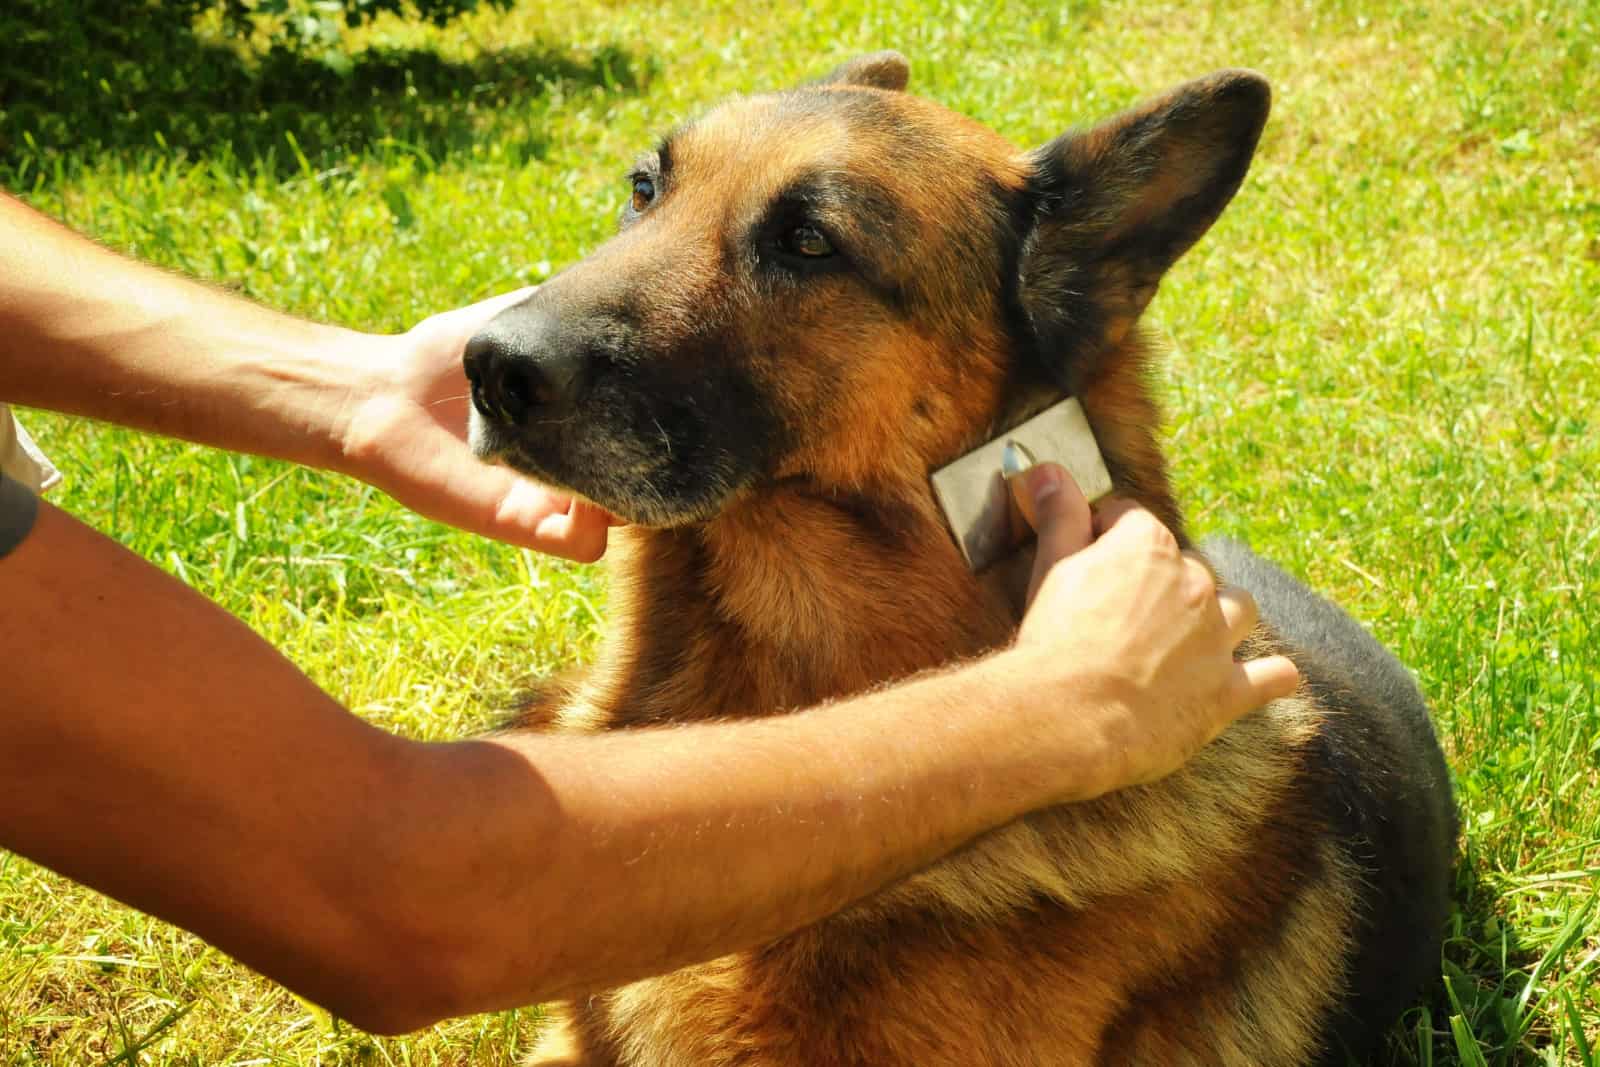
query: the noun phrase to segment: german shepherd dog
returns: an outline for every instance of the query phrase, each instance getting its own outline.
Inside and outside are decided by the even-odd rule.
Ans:
[[[595,670],[545,697],[537,719],[576,732],[785,713],[1007,644],[1018,626],[1012,602],[995,574],[970,574],[930,491],[929,472],[1068,393],[1081,399],[1118,490],[1149,508],[1188,544],[1166,472],[1139,318],[1169,266],[1209,228],[1241,184],[1269,111],[1269,87],[1253,72],[1222,71],[1027,153],[979,124],[905,92],[906,60],[885,52],[850,62],[813,86],[729,102],[674,132],[637,162],[617,237],[490,323],[467,347],[475,448],[627,519],[614,548],[610,632]],[[602,1067],[980,1067],[984,1065],[1299,1065],[1362,1061],[1438,965],[1456,828],[1448,776],[1422,697],[1407,672],[1351,619],[1236,543],[1206,549],[1221,580],[1252,591],[1264,620],[1243,653],[1287,652],[1304,674],[1298,693],[1245,718],[1168,779],[1020,819],[844,914],[776,942],[564,1006],[534,1062]]]

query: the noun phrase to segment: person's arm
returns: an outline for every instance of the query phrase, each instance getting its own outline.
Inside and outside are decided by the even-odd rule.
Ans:
[[[603,512],[476,459],[464,443],[468,397],[461,356],[466,339],[494,314],[528,295],[525,290],[432,317],[403,335],[378,336],[301,320],[109,252],[0,192],[0,401],[82,415],[214,446],[279,458],[352,475],[384,490],[424,515],[479,533],[575,559],[593,560],[605,549],[607,518]]]
[[[1248,599],[1212,596],[1209,571],[1182,556],[1148,513],[1124,513],[1097,543],[1051,568],[1054,558],[1089,541],[1087,508],[1072,489],[1039,504],[1041,583],[1017,646],[960,669],[780,719],[576,737],[534,735],[426,745],[392,737],[349,714],[236,619],[144,561],[46,504],[30,537],[0,563],[0,643],[9,664],[0,711],[0,844],[196,932],[275,979],[369,1030],[400,1032],[443,1017],[602,988],[770,939],[822,917],[931,861],[979,833],[1042,805],[1076,800],[1171,771],[1242,712],[1293,689],[1297,675],[1286,660],[1235,664],[1230,653],[1255,618]],[[1026,477],[1060,484],[1060,469],[1044,466]]]

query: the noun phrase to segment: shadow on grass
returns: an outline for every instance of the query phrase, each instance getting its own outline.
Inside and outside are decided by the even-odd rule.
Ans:
[[[548,44],[508,48],[459,63],[425,50],[368,49],[351,55],[310,56],[278,49],[253,58],[202,40],[182,27],[131,10],[121,18],[86,17],[70,3],[22,4],[20,10],[0,15],[0,179],[14,187],[52,181],[76,160],[154,150],[198,161],[224,156],[287,175],[306,165],[321,168],[376,146],[398,143],[437,162],[470,146],[501,113],[520,114],[553,94],[579,91],[634,92],[646,84],[655,70],[652,59],[614,46],[583,54]],[[526,134],[510,139],[513,158],[541,158],[546,144],[530,122]]]
[[[1462,1052],[1462,1043],[1475,1044],[1482,1061],[1494,1067],[1519,1067],[1541,1062],[1531,1050],[1548,1044],[1552,1035],[1528,1032],[1530,1012],[1519,1000],[1538,956],[1525,946],[1507,917],[1497,892],[1482,879],[1479,861],[1470,848],[1458,857],[1453,897],[1455,906],[1446,935],[1440,977],[1392,1032],[1385,1048],[1373,1061],[1374,1067],[1415,1067],[1427,1063],[1444,1067],[1481,1062]],[[1453,1027],[1452,1016],[1460,1016],[1459,1036]]]

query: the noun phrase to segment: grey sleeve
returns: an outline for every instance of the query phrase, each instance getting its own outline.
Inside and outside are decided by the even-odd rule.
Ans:
[[[38,498],[24,485],[0,471],[0,557],[6,556],[24,540],[33,527],[38,511]]]

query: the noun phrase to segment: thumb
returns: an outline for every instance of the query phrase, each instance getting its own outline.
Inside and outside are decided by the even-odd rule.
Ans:
[[[441,344],[448,342],[457,350],[451,354],[459,357],[459,349],[497,315],[530,297],[538,287],[530,286],[489,298],[467,306],[439,313],[421,321],[410,331],[413,336],[422,336]]]
[[[1065,469],[1056,463],[1039,463],[1007,480],[1021,513],[1037,533],[1037,547],[1027,597],[1030,604],[1046,574],[1056,562],[1087,547],[1093,539],[1090,507],[1081,490]]]

